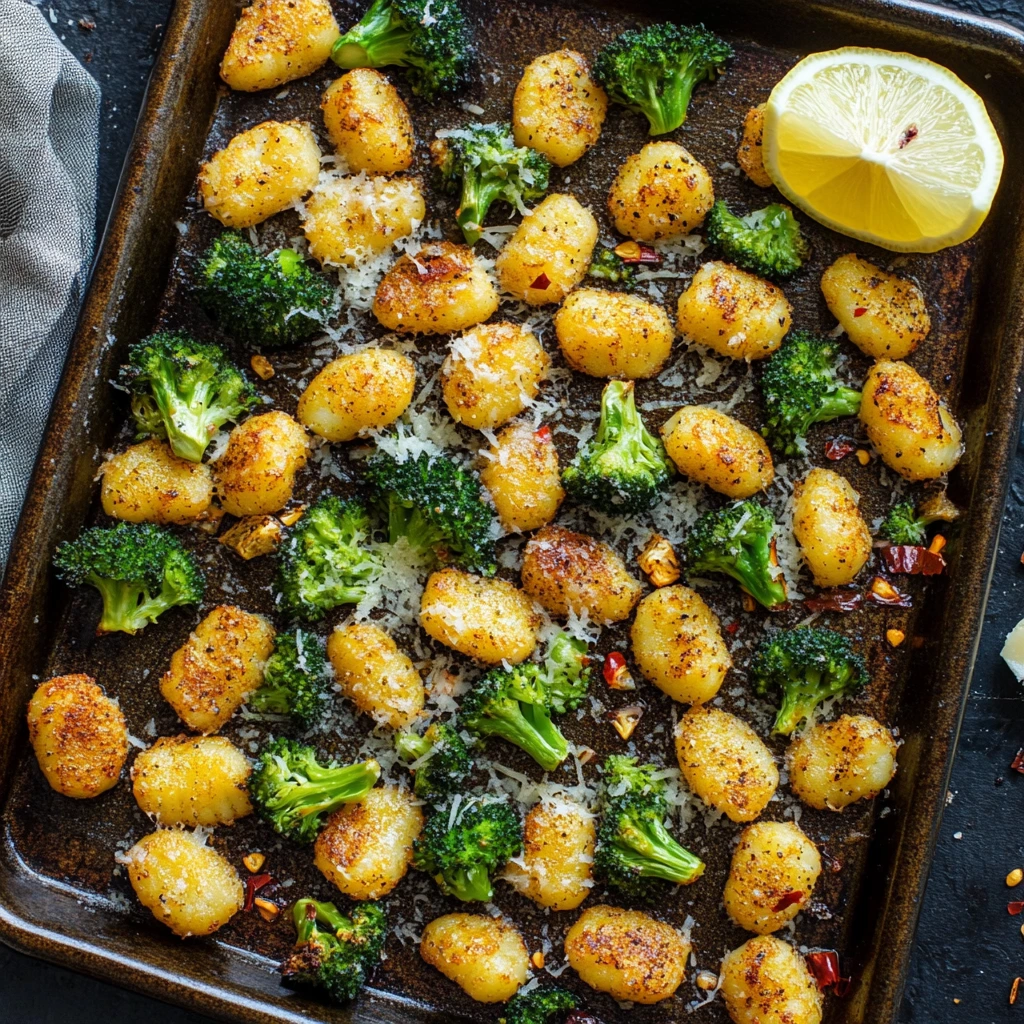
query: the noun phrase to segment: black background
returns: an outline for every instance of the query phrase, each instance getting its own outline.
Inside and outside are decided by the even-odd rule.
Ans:
[[[1004,516],[1001,541],[975,673],[951,783],[951,790],[922,913],[900,1024],[940,1024],[948,1021],[992,1024],[1024,1015],[1024,1000],[1011,1008],[1007,999],[1014,976],[1024,973],[1024,940],[1020,920],[1007,914],[1007,900],[1024,898],[1024,886],[1011,893],[1003,881],[1009,870],[1024,864],[1024,778],[1008,768],[1015,753],[1024,743],[1024,693],[998,656],[1005,634],[1024,613],[1024,446],[1019,451]],[[98,81],[103,92],[97,221],[102,232],[172,0],[96,0],[48,4],[39,4],[58,35]],[[90,1024],[151,1020],[167,1024],[204,1024],[208,1019],[27,958],[0,945],[0,1021],[4,1024]],[[1024,29],[1024,0],[946,0],[946,5],[996,17]]]

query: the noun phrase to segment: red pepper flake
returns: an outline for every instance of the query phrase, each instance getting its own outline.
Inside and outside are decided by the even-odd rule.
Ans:
[[[551,440],[552,433],[550,426],[544,424],[534,432],[536,438],[542,442],[547,442]]]
[[[614,250],[615,254],[627,265],[659,265],[663,262],[661,254],[651,246],[631,240],[619,244]]]
[[[619,651],[612,651],[605,658],[603,669],[603,675],[606,683],[611,689],[620,690],[635,690],[635,682],[628,670],[624,656]]]
[[[864,315],[867,311],[867,307],[856,307],[853,312],[854,317],[858,318]]]
[[[727,633],[731,635],[737,633],[739,626],[739,622],[733,621],[725,627]]]
[[[900,591],[888,580],[880,576],[876,576],[872,580],[869,588],[865,596],[868,601],[884,606],[908,608],[912,606],[912,601],[910,596]]]
[[[1019,773],[1024,774],[1024,748],[1020,748],[1017,752],[1010,766],[1011,769],[1016,771]]]
[[[858,590],[846,588],[832,588],[820,592],[813,597],[805,598],[803,602],[806,608],[812,612],[828,612],[847,613],[857,610],[863,604],[863,596]]]
[[[844,998],[848,996],[852,989],[853,980],[852,977],[845,977],[838,980],[833,987],[833,994],[839,998]]]
[[[835,438],[828,441],[825,445],[825,454],[828,459],[832,461],[839,461],[852,453],[856,450],[856,446],[852,443],[844,439]]]
[[[805,894],[801,891],[791,891],[784,894],[775,905],[772,909],[773,913],[779,913],[785,910],[789,907],[802,901]]]
[[[1018,916],[1024,909],[1024,901],[1012,901],[1008,903],[1007,908],[1008,913],[1012,916]]]
[[[254,900],[259,891],[271,884],[273,882],[273,878],[268,872],[255,875],[250,875],[245,880],[245,892],[244,911],[252,911],[254,904]]]
[[[551,283],[546,273],[543,272],[528,286],[533,289],[543,290],[548,288]]]
[[[835,950],[815,950],[806,954],[806,961],[809,969],[816,981],[820,990],[831,988],[834,994],[841,998],[847,996],[852,988],[852,977],[841,977],[838,954]]]
[[[941,574],[946,566],[946,562],[939,552],[933,552],[929,548],[918,545],[890,545],[880,550],[887,570],[892,573],[914,575],[919,574],[928,576]]]

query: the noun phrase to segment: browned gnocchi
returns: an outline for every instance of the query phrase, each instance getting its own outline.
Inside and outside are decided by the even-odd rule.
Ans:
[[[554,322],[558,342],[567,363],[574,369],[595,377],[648,378],[658,374],[669,358],[674,337],[671,320],[661,307],[640,297],[593,288],[579,288],[572,292],[555,315]]]
[[[390,425],[404,413],[415,395],[416,367],[408,356],[392,350],[372,346],[363,350],[342,356],[325,365],[306,388],[299,400],[296,413],[297,420],[316,434],[333,443],[344,442]]]
[[[711,177],[706,168],[682,146],[670,141],[657,141],[646,144],[639,153],[631,155],[620,167],[611,187],[608,199],[608,208],[615,228],[620,233],[641,242],[652,242],[676,238],[691,233],[701,225],[714,202],[714,192]]]
[[[530,328],[508,321],[475,326],[450,342],[450,351],[441,368],[442,394],[449,412],[456,421],[472,428],[485,429],[500,426],[521,412],[534,401],[550,366],[550,358]]]
[[[253,226],[294,205],[313,189],[319,177],[321,153],[311,127],[304,121],[279,122],[267,121],[233,137],[225,148],[215,153],[201,168],[198,179],[200,194],[207,212],[226,227],[239,229]]]
[[[471,658],[486,664],[497,664],[503,661],[516,664],[528,658],[536,648],[539,620],[528,597],[506,580],[481,577],[453,568],[447,568],[434,573],[429,577],[421,599],[420,624],[432,638]]]
[[[823,1008],[822,995],[802,956],[790,945],[772,936],[760,936],[731,951],[723,960],[721,974],[721,994],[730,1017],[735,1024],[820,1024]]]
[[[604,91],[591,76],[589,64],[582,53],[568,49],[561,49],[535,58],[525,69],[515,91],[512,106],[512,122],[514,137],[517,145],[531,148],[543,154],[558,167],[570,166],[597,142],[607,112],[608,100]]]
[[[781,289],[776,285],[725,262],[713,261],[702,265],[678,300],[677,325],[679,333],[723,356],[739,360],[761,360],[779,348],[792,323],[792,309]]]
[[[764,168],[763,157],[764,104],[760,104],[749,109],[745,116],[742,136],[737,152],[737,163],[741,169],[754,184],[763,188],[770,187],[774,184]]]
[[[549,524],[537,532],[525,545],[521,574],[523,590],[551,614],[560,617],[586,614],[592,622],[607,623],[622,621],[628,617],[639,600],[643,589],[642,584],[631,576],[621,558],[609,545],[590,536]]]
[[[469,247],[444,241],[425,245],[413,258],[405,254],[391,267],[378,286],[373,305],[374,314],[383,327],[400,333],[439,334],[462,331],[488,319],[498,309],[498,294],[485,269]]]
[[[794,485],[793,533],[816,584],[820,587],[835,587],[851,583],[871,556],[872,536],[858,508],[859,496],[846,479],[832,470],[813,467],[804,479]]]
[[[553,520],[565,496],[561,481],[557,451],[549,428],[535,429],[527,423],[513,423],[504,428],[483,457],[479,478],[491,495],[502,526],[508,532],[534,530]]]
[[[128,732],[124,716],[116,702],[107,696],[92,678],[82,673],[51,678],[38,686],[29,702],[27,716],[30,741],[40,768],[52,789],[70,798],[85,799],[95,797],[113,787],[118,781],[128,754]]]
[[[774,465],[769,447],[761,435],[727,414],[707,406],[683,406],[660,429],[666,451],[680,473],[734,499],[748,498],[768,488],[774,479]]]
[[[681,772],[689,788],[706,803],[737,823],[751,821],[759,816],[774,795],[779,783],[779,773],[771,752],[750,725],[728,712],[707,705],[692,707],[679,721],[675,734],[676,752]]]
[[[632,654],[643,676],[675,700],[690,704],[702,704],[716,695],[732,665],[731,657],[723,639],[717,617],[695,591],[681,584],[661,588],[647,595],[638,605],[631,631]]]

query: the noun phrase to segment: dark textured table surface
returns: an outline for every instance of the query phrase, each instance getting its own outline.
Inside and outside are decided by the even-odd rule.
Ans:
[[[1024,777],[1009,770],[1010,761],[1024,742],[1024,693],[998,657],[1005,633],[1024,615],[1024,572],[1019,559],[1024,547],[1024,451],[1021,447],[1005,511],[1002,538],[974,678],[951,783],[951,791],[924,904],[900,1024],[994,1024],[1024,1014],[1024,1000],[1010,1008],[1007,999],[1013,977],[1024,974],[1024,941],[1020,920],[1007,915],[1005,876],[1013,867],[1024,866],[1024,824],[1016,818],[1024,804]],[[106,219],[149,74],[173,0],[42,0],[41,6],[59,36],[93,74],[103,90],[98,215],[100,230]],[[0,945],[0,1023],[5,1024],[102,1024],[151,1020],[167,1024],[203,1024],[207,1019],[19,955]],[[1024,0],[945,0],[948,5],[999,18],[1024,29]]]

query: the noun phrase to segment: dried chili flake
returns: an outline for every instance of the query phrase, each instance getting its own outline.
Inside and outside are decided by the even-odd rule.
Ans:
[[[852,453],[856,450],[856,446],[849,441],[839,438],[834,438],[825,443],[825,454],[828,459],[832,461],[839,461]]]
[[[1018,916],[1024,909],[1024,901],[1012,901],[1008,903],[1007,908],[1008,913],[1012,916]]]
[[[1019,773],[1024,774],[1024,748],[1020,748],[1017,752],[1010,766],[1011,769]]]
[[[833,950],[814,950],[806,954],[806,959],[809,970],[817,982],[819,989],[823,990],[836,984],[840,979],[839,962],[838,953]]]
[[[832,990],[834,995],[839,998],[843,998],[847,997],[852,989],[853,978],[849,977],[841,977],[834,985]]]
[[[805,598],[803,602],[806,608],[812,612],[830,612],[845,613],[857,610],[863,604],[863,595],[857,590],[842,588],[833,588],[820,592],[811,598]]]
[[[918,575],[940,575],[945,569],[946,563],[940,553],[919,545],[890,545],[880,550],[887,571],[895,574]]]
[[[739,627],[739,622],[733,621],[726,625],[725,629],[730,635],[734,634],[738,631]]]
[[[789,907],[802,901],[805,894],[801,891],[791,891],[784,894],[772,908],[773,913],[779,913],[785,910]]]
[[[624,656],[619,651],[612,651],[606,656],[603,668],[603,675],[606,683],[611,689],[620,690],[635,690],[635,683],[627,667]]]
[[[529,286],[530,288],[535,289],[542,290],[546,289],[550,286],[551,282],[546,273],[542,272]]]
[[[864,315],[867,311],[867,307],[855,307],[853,314],[856,319]]]
[[[540,442],[550,442],[552,434],[550,426],[545,424],[535,430],[534,435]]]
[[[615,254],[625,263],[631,265],[659,265],[663,262],[661,254],[651,246],[632,240],[620,243],[614,250]]]
[[[255,898],[259,891],[273,883],[273,878],[268,872],[255,875],[250,875],[245,880],[245,893],[244,910],[248,912],[253,909]]]
[[[897,589],[891,582],[880,576],[876,576],[872,580],[868,591],[865,596],[870,601],[885,606],[910,608],[912,605],[911,597]]]

